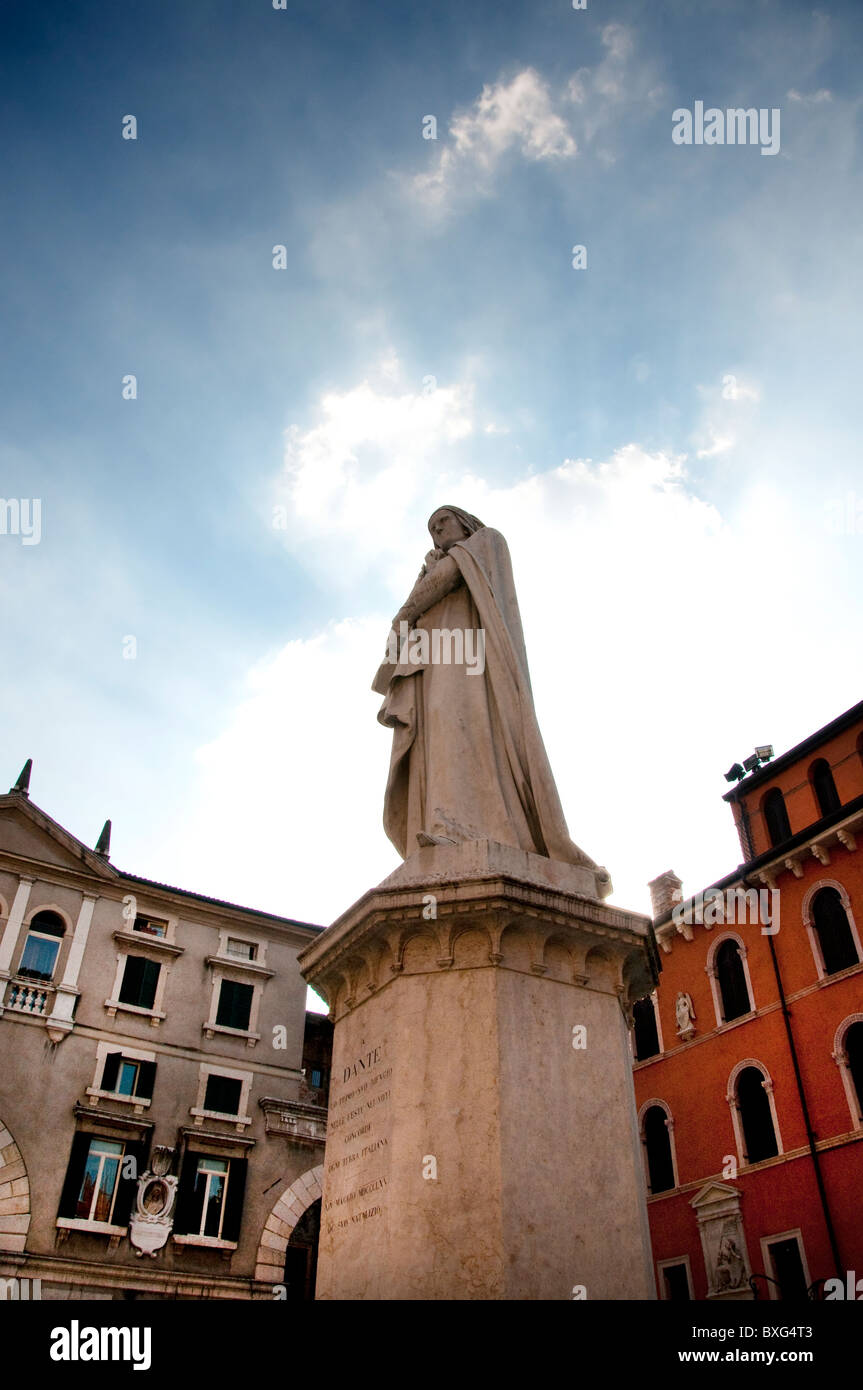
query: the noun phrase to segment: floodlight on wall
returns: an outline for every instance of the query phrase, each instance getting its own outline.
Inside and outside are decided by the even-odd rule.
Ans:
[[[747,774],[757,770],[774,756],[773,745],[763,745],[755,748],[753,753],[744,759],[742,765],[735,762],[725,775],[725,780],[729,782],[742,780]]]

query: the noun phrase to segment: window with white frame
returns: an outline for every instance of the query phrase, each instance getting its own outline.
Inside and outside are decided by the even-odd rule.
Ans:
[[[677,1187],[676,1160],[673,1137],[674,1123],[670,1111],[664,1101],[652,1100],[644,1103],[641,1109],[639,1119],[648,1192],[651,1196]]]
[[[178,1190],[173,1236],[178,1243],[224,1246],[236,1245],[239,1239],[246,1176],[247,1162],[244,1155],[231,1156],[189,1149],[185,1152]]]
[[[167,920],[148,916],[139,915],[134,918],[133,931],[161,939],[166,938],[169,924]]]
[[[863,1013],[858,1012],[845,1018],[836,1031],[832,1056],[838,1065],[849,1108],[853,1129],[863,1129]]]
[[[660,1261],[657,1266],[659,1276],[660,1298],[665,1301],[691,1301],[694,1297],[688,1255],[679,1258]]]
[[[771,1236],[763,1237],[760,1241],[771,1300],[800,1302],[807,1300],[810,1280],[801,1231],[798,1229]]]
[[[257,955],[257,943],[235,937],[228,936],[225,946],[225,953],[230,956],[247,960],[255,960]]]
[[[755,1011],[755,1005],[749,972],[747,947],[741,937],[734,932],[726,932],[715,940],[710,947],[705,968],[710,982],[717,1026],[732,1022]]]
[[[110,1017],[120,1011],[148,1014],[152,1025],[156,1028],[164,1016],[164,1003],[167,981],[173,961],[183,954],[183,949],[166,940],[136,932],[115,932],[114,937],[121,947],[117,959],[117,969],[111,995],[104,1003]]]
[[[66,928],[64,921],[55,911],[44,910],[36,913],[30,921],[17,973],[19,977],[43,982],[52,980]]]
[[[248,1112],[249,1096],[254,1073],[205,1064],[201,1064],[196,1104],[190,1109],[196,1125],[201,1126],[204,1119],[221,1119],[233,1121],[239,1134],[252,1122]]]
[[[741,1166],[760,1162],[783,1153],[781,1137],[771,1078],[761,1063],[751,1058],[738,1063],[731,1073],[726,1097],[730,1105],[735,1136]]]
[[[125,1228],[128,1222],[138,1176],[144,1169],[146,1161],[146,1140],[134,1136],[137,1132],[131,1127],[129,1139],[117,1137],[116,1128],[114,1133],[77,1132],[74,1137],[59,1205],[57,1223],[59,1227],[105,1230],[113,1233]]]
[[[155,1053],[142,1051],[132,1048],[118,1048],[112,1044],[104,1041],[98,1044],[95,1074],[92,1086],[88,1088],[88,1093],[97,1103],[100,1098],[115,1099],[133,1105],[139,1114],[148,1107],[153,1095],[157,1067]]]
[[[212,970],[212,983],[209,1012],[202,1026],[205,1036],[212,1037],[219,1033],[242,1035],[251,1048],[259,1040],[258,1019],[265,984],[274,974],[264,966],[264,943],[254,943],[222,932],[219,953],[206,958]],[[239,947],[253,951],[254,955],[241,955]],[[234,950],[231,943],[238,943]]]

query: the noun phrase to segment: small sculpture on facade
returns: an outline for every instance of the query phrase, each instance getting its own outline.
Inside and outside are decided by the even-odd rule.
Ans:
[[[696,1019],[693,1003],[690,995],[681,991],[677,994],[675,1009],[677,1024],[677,1032],[683,1041],[693,1037],[696,1031],[694,1026]]]
[[[173,1211],[178,1179],[168,1173],[175,1153],[172,1149],[158,1145],[154,1150],[150,1169],[139,1177],[136,1198],[136,1210],[130,1221],[130,1239],[139,1257],[146,1253],[155,1258],[156,1252],[165,1245],[173,1225]]]
[[[725,1223],[720,1240],[715,1266],[714,1279],[715,1288],[720,1291],[738,1288],[746,1281],[746,1271],[745,1260],[738,1247],[736,1240],[736,1226],[733,1220]]]

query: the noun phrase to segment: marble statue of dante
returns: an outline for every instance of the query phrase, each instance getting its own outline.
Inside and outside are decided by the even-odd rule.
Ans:
[[[394,619],[387,655],[371,687],[385,698],[377,719],[394,732],[384,808],[384,825],[388,836],[404,859],[420,846],[485,839],[574,865],[596,866],[571,840],[535,714],[521,622],[505,537],[458,507],[448,506],[435,510],[428,524],[434,547],[428,554],[409,597]]]

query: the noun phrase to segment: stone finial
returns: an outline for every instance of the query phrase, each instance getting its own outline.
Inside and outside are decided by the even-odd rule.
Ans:
[[[95,852],[107,858],[109,857],[112,824],[110,818],[105,822],[95,847]]]
[[[16,782],[10,790],[10,792],[18,792],[27,797],[29,796],[29,787],[32,768],[32,759],[27,759],[22,769]]]
[[[682,881],[673,870],[668,870],[658,876],[648,884],[651,897],[654,920],[658,921],[669,913],[675,904],[681,901],[680,891],[682,887]]]

